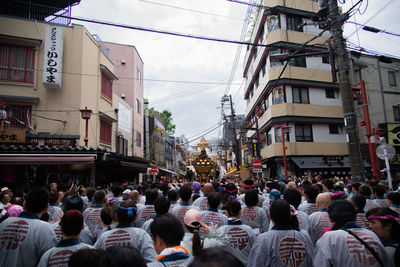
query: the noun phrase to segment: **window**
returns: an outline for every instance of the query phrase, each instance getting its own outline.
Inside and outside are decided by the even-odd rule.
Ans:
[[[322,59],[322,63],[326,64],[330,64],[330,61],[329,56],[323,56]]]
[[[10,123],[5,124],[6,128],[11,129],[26,129],[29,131],[31,130],[30,126],[31,122],[32,106],[28,105],[20,105],[8,104],[6,105],[7,117],[7,121]]]
[[[137,147],[141,147],[141,133],[140,132],[136,132],[136,145]]]
[[[256,91],[259,85],[259,76],[258,74],[255,78],[255,89]]]
[[[335,93],[334,89],[325,89],[326,97],[327,98],[335,98]]]
[[[298,16],[288,15],[287,16],[287,30],[303,32],[302,18]]]
[[[102,74],[102,78],[101,91],[102,95],[111,100],[112,100],[112,80],[107,77],[103,72]]]
[[[270,133],[268,133],[267,136],[267,146],[271,145],[272,143],[272,137]]]
[[[263,63],[262,68],[262,75],[264,78],[266,71],[266,67],[267,61],[266,63],[266,58],[264,58],[263,62],[262,65]]]
[[[264,27],[262,27],[262,28],[259,39],[259,44],[262,44],[264,39]]]
[[[312,130],[312,125],[310,124],[296,124],[295,127],[296,142],[311,142],[313,141]]]
[[[117,136],[116,149],[116,153],[122,154],[124,155],[128,155],[128,140],[124,139],[123,136]]]
[[[329,124],[329,134],[341,134],[343,133],[342,126],[338,124]]]
[[[138,114],[141,114],[141,104],[139,100],[137,98],[136,101],[136,110]]]
[[[396,79],[396,75],[394,74],[397,74],[393,71],[388,71],[389,85],[392,86],[397,86]]]
[[[112,124],[109,123],[103,120],[100,120],[100,142],[103,142],[107,144],[111,144],[112,128]]]
[[[400,121],[400,109],[399,105],[395,105],[397,106],[393,106],[393,111],[394,121]]]
[[[292,87],[293,97],[293,103],[296,103],[309,104],[308,88],[296,87]]]
[[[142,82],[141,72],[138,68],[137,71],[137,78],[140,85]]]
[[[12,45],[0,44],[0,80],[6,80],[20,82],[28,82],[33,83],[34,79],[34,59],[35,53],[33,47],[28,47],[18,46]]]
[[[306,57],[293,57],[289,59],[289,63],[287,63],[291,66],[302,67],[306,67]]]

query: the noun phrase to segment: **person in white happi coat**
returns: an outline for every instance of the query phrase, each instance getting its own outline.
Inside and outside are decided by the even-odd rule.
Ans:
[[[247,266],[304,266],[302,267],[312,266],[313,255],[314,251],[314,246],[308,233],[304,230],[299,230],[295,209],[290,207],[289,203],[285,200],[279,199],[272,202],[269,211],[269,215],[275,226],[269,231],[260,235],[257,239],[251,250]]]
[[[389,207],[390,208],[395,211],[400,215],[400,192],[392,192],[388,194],[387,199],[387,200]]]
[[[60,222],[60,225],[63,236],[62,240],[58,242],[54,248],[50,249],[42,256],[40,261],[38,267],[57,266],[62,267],[67,267],[69,258],[74,252],[80,249],[85,248],[93,248],[93,247],[84,243],[80,239],[80,233],[83,228],[84,230],[83,218],[82,214],[76,210],[70,210],[64,214]]]
[[[377,209],[373,209],[369,211],[367,216],[369,222],[368,229],[374,232],[379,238],[383,244],[388,255],[388,259],[387,266],[392,267],[396,266],[400,266],[400,222],[399,215],[394,211],[389,208],[379,208]]]
[[[83,212],[84,222],[89,228],[91,232],[93,237],[96,237],[99,230],[100,231],[103,227],[100,216],[101,209],[105,206],[106,202],[106,195],[104,191],[102,190],[97,190],[94,195],[94,205],[88,208]]]
[[[48,211],[47,211],[49,215],[49,222],[59,222],[64,214],[63,210],[60,207],[61,194],[58,192],[53,192],[55,193],[50,193],[49,198],[49,204]]]
[[[161,215],[168,213],[170,207],[170,203],[168,200],[168,199],[161,195],[154,201],[154,207],[156,214],[154,218],[155,218]],[[151,225],[154,220],[153,218],[148,220],[142,225],[142,227],[141,228],[146,231],[149,235],[151,235],[150,228]]]
[[[264,232],[268,231],[269,223],[265,210],[257,206],[258,202],[258,192],[253,189],[246,190],[244,201],[245,200],[246,207],[243,208],[241,218],[242,223],[251,227],[257,235]]]
[[[258,189],[255,188],[255,185],[252,179],[246,179],[245,181],[244,179],[243,185],[245,192],[244,190],[244,194],[242,194],[238,197],[242,202],[246,202],[244,200],[246,191],[249,190],[255,189],[258,193]],[[259,207],[263,207],[263,204],[266,199],[266,197],[262,195],[259,194],[258,196],[258,200],[257,205]]]
[[[306,215],[310,215],[314,212],[318,211],[318,209],[316,206],[316,197],[317,197],[319,193],[318,189],[314,186],[306,186],[304,189],[304,193],[305,199],[306,201],[299,205],[298,210],[299,210],[304,212],[308,214]],[[325,194],[329,196],[329,195],[325,193]]]
[[[172,209],[180,204],[177,203],[179,197],[178,194],[178,189],[172,188],[168,191],[167,196],[167,197],[170,203],[169,213],[171,213]]]
[[[11,217],[7,219],[0,224],[0,265],[10,267],[25,266],[23,267],[37,266],[42,255],[48,250],[56,245],[57,241],[56,235],[52,229],[50,224],[39,219],[47,209],[49,196],[48,191],[44,188],[33,188],[28,193],[25,199],[24,210],[16,217]]]
[[[329,217],[334,224],[331,231],[326,232],[317,242],[313,264],[315,266],[328,267],[340,267],[347,266],[351,267],[372,266],[376,267],[381,266],[387,266],[387,254],[381,242],[375,233],[367,229],[362,228],[355,223],[356,217],[356,212],[354,206],[347,200],[334,200],[328,208]]]
[[[228,246],[229,242],[229,237],[222,231],[218,228],[214,226],[210,227],[203,223],[201,214],[199,210],[195,209],[191,209],[186,212],[183,223],[185,227],[185,234],[181,243],[181,246],[185,248],[188,251],[189,255],[196,255],[202,248],[217,247],[224,247]],[[200,231],[204,235],[204,239],[200,239]]]
[[[153,240],[153,243],[155,250],[159,256],[157,257],[156,261],[155,261],[146,265],[150,267],[163,266],[188,266],[192,260],[192,258],[187,250],[182,246],[180,244],[182,240],[185,233],[182,223],[174,216],[168,213],[165,213],[155,218],[152,223],[150,229]]]
[[[365,203],[366,205],[366,200],[364,196],[360,194],[355,194],[350,198],[350,202],[352,203],[356,210],[357,215],[356,216],[356,223],[360,226],[364,228],[367,228],[368,224],[368,219],[367,221],[366,215],[364,211]]]
[[[68,197],[64,202],[64,211],[67,212],[71,210],[77,210],[82,213],[84,209],[84,205],[85,205],[83,200],[79,195],[75,193],[75,194]],[[80,240],[84,243],[89,245],[93,245],[95,241],[95,239],[92,234],[88,226],[84,224],[84,228],[80,232]],[[58,241],[59,241],[63,238],[63,234],[61,230],[60,223],[61,222],[58,222],[51,224],[52,228],[54,231],[57,237]]]
[[[309,216],[310,228],[310,236],[314,244],[315,244],[322,234],[325,229],[330,227],[332,226],[332,222],[331,222],[328,214],[327,209],[331,202],[331,198],[328,194],[324,193],[320,193],[317,197],[316,201],[316,205],[318,209],[318,211],[313,213]]]
[[[241,220],[240,220],[242,212],[241,206],[239,200],[232,195],[228,201],[227,210],[229,216],[228,220],[228,224],[219,228],[219,230],[225,233],[229,236],[229,244],[226,248],[229,252],[236,256],[245,266],[248,261],[250,252],[253,245],[256,239],[256,235],[251,227],[247,225],[242,224]]]
[[[302,198],[300,191],[295,188],[289,188],[284,192],[283,196],[283,200],[284,199],[291,205],[295,208],[297,212],[296,216],[299,223],[299,228],[309,232],[310,226],[309,217],[305,212],[298,210],[298,206],[300,205]]]
[[[137,210],[137,217],[134,223],[135,226],[140,228],[145,222],[151,219],[153,219],[156,214],[154,207],[154,202],[157,198],[159,195],[159,193],[157,189],[149,189],[145,191],[146,196],[146,200],[145,204],[143,208]]]
[[[207,202],[208,208],[206,211],[202,211],[201,213],[203,221],[206,225],[219,227],[223,225],[226,225],[228,220],[227,216],[222,213],[219,212],[218,209],[219,206],[221,201],[221,197],[219,193],[213,192],[208,194],[207,198]]]
[[[172,214],[178,218],[182,223],[187,211],[191,209],[195,209],[199,210],[199,208],[190,204],[190,200],[192,195],[192,189],[189,184],[185,184],[185,185],[181,187],[179,191],[179,195],[181,200],[181,203],[177,206],[171,210],[171,214]]]
[[[371,198],[372,191],[370,187],[369,186],[364,184],[365,185],[360,186],[359,191],[359,193],[365,197],[366,199],[366,204],[364,210],[366,212],[368,212],[368,210],[379,207],[379,205],[372,199]]]
[[[214,189],[211,183],[207,183],[202,187],[203,196],[198,197],[193,203],[193,204],[191,205],[196,206],[202,211],[206,211],[208,208],[207,201],[207,197],[209,193],[214,192]]]
[[[136,216],[136,205],[129,201],[125,201],[118,204],[117,216],[119,223],[114,229],[104,232],[99,238],[94,245],[95,248],[105,249],[112,246],[134,247],[138,249],[143,257],[147,263],[151,262],[155,260],[157,256],[154,250],[151,238],[148,233],[141,229],[133,226],[133,222]]]
[[[372,190],[373,190],[373,195],[375,199],[374,200],[376,204],[380,207],[387,207],[389,206],[385,197],[385,194],[388,188],[380,184],[379,184],[375,186],[374,186]]]

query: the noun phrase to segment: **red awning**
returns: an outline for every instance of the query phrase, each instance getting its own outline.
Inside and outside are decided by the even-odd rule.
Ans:
[[[13,156],[9,155],[5,156],[0,155],[0,165],[60,165],[83,164],[93,164],[96,156],[68,156],[64,155],[60,156],[54,155],[50,156],[46,155],[47,156],[35,155],[22,155],[24,156],[17,155]]]

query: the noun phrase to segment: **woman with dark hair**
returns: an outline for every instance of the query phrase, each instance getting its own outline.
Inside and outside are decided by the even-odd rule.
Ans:
[[[225,233],[214,227],[209,227],[203,223],[201,214],[199,210],[191,209],[186,212],[184,219],[184,225],[187,231],[184,235],[181,245],[186,248],[190,255],[196,255],[200,252],[202,248],[217,247],[228,246],[228,237]],[[204,239],[200,239],[200,230],[206,235]]]
[[[219,230],[225,233],[229,238],[229,245],[227,246],[227,250],[238,258],[246,266],[250,252],[256,238],[256,236],[253,230],[250,226],[242,224],[241,217],[242,212],[241,207],[239,200],[232,196],[228,200],[227,206],[228,218],[228,224],[220,227]]]
[[[362,228],[356,224],[356,211],[353,205],[348,200],[336,200],[331,203],[328,208],[329,217],[333,224],[332,231],[327,232],[317,241],[314,262],[314,266],[386,266],[387,256],[384,248],[378,237],[370,230]]]
[[[203,250],[197,255],[189,266],[190,267],[243,267],[245,266],[240,260],[230,253],[225,250],[221,248],[209,248]]]
[[[100,259],[102,255],[105,252],[101,249],[91,249],[87,248],[85,249],[81,249],[73,253],[70,257],[68,263],[68,267],[77,267],[88,266],[86,267],[93,266],[99,266]]]
[[[257,206],[258,204],[258,192],[253,189],[247,189],[245,193],[245,197],[244,198],[246,206],[243,210],[241,218],[243,224],[250,226],[254,230],[256,234],[259,234],[268,231],[269,221],[265,212],[262,208]]]
[[[396,212],[389,208],[380,208],[375,210],[369,215],[368,220],[368,229],[374,232],[379,238],[382,242],[388,255],[388,266],[400,266],[400,233],[399,216]]]
[[[184,229],[182,223],[173,215],[167,213],[156,217],[153,221],[150,226],[150,230],[152,237],[155,250],[159,255],[156,261],[148,264],[148,266],[154,267],[159,266],[186,266],[192,259],[186,249],[180,245],[184,235]]]
[[[274,227],[269,231],[260,235],[257,239],[251,251],[249,258],[248,266],[312,266],[314,246],[308,233],[304,230],[299,230],[299,226],[295,209],[290,207],[289,203],[285,200],[281,199],[277,199],[272,202],[269,211],[269,216],[274,225]]]

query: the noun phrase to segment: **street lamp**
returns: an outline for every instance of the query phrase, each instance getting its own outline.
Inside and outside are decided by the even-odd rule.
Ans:
[[[81,118],[85,120],[86,120],[85,136],[84,139],[85,145],[87,148],[88,144],[88,122],[91,116],[92,112],[92,110],[91,110],[86,107],[84,108],[86,109],[80,109],[81,114]]]

